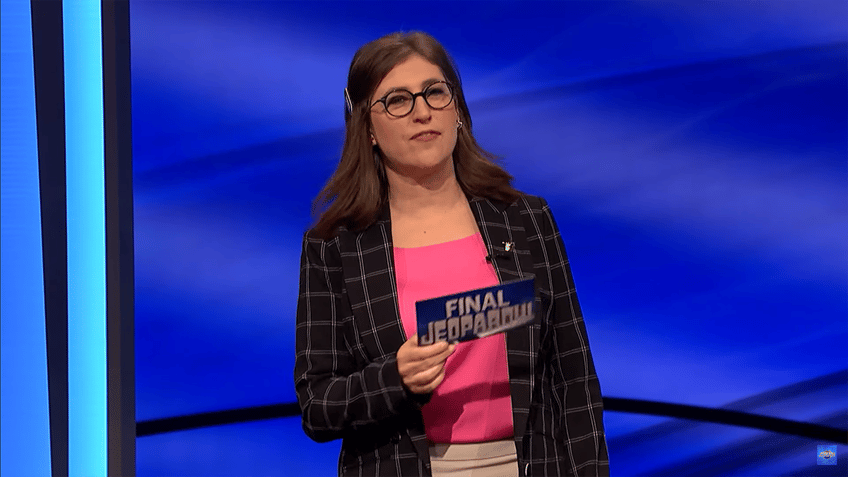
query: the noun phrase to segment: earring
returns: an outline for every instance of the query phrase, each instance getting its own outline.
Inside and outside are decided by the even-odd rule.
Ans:
[[[463,123],[458,119],[457,118],[456,125],[457,129],[460,129],[462,127]]]
[[[376,146],[376,140],[374,135],[372,134],[370,134],[370,139],[372,143],[373,146]]]

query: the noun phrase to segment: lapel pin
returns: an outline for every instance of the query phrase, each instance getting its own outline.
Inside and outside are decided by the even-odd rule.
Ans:
[[[514,243],[512,242],[503,242],[504,246],[504,250],[508,252],[514,247]]]

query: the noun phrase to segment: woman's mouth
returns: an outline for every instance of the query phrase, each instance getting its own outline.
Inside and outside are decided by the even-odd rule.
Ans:
[[[416,134],[412,136],[411,140],[422,141],[430,141],[436,139],[440,134],[439,132],[431,130],[427,130]]]

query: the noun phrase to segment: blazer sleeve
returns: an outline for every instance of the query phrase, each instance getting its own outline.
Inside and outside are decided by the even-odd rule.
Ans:
[[[541,205],[538,217],[543,249],[547,264],[553,304],[552,323],[553,338],[551,342],[553,349],[551,353],[555,372],[560,374],[559,379],[564,383],[565,395],[563,405],[565,434],[575,457],[577,475],[609,475],[609,466],[603,420],[603,407],[601,391],[589,346],[588,338],[563,241],[549,206],[544,199],[539,198]]]
[[[396,415],[410,402],[397,369],[396,355],[392,354],[381,360],[367,363],[351,348],[349,336],[353,316],[344,285],[343,273],[337,238],[328,242],[306,234],[304,238],[301,260],[296,322],[295,388],[302,413],[303,429],[309,437],[318,442],[324,442],[343,437],[357,428],[367,426]]]

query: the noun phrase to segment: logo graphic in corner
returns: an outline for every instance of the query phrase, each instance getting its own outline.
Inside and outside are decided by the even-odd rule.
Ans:
[[[817,445],[817,465],[837,465],[837,445]]]

